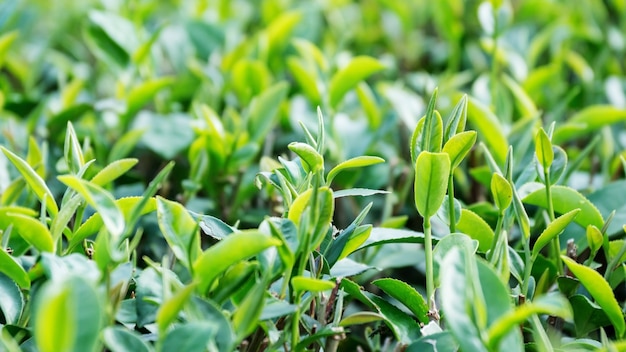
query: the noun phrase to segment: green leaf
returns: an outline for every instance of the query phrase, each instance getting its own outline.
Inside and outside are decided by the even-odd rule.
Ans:
[[[135,29],[129,21],[113,13],[91,10],[88,15],[89,19],[89,25],[87,28],[86,42],[90,47],[94,54],[110,65],[120,69],[126,67],[130,62],[130,53],[135,49],[136,43]]]
[[[390,278],[382,278],[371,282],[390,296],[397,300],[409,309],[417,317],[419,321],[425,324],[429,322],[428,311],[428,305],[424,299],[413,287],[402,281]]]
[[[570,224],[576,217],[579,213],[581,209],[574,209],[562,215],[550,223],[538,238],[533,247],[532,254],[534,257],[538,255],[543,248],[544,247],[564,230],[566,226]]]
[[[592,105],[581,110],[567,120],[566,124],[562,124],[555,130],[553,139],[555,144],[561,144],[574,138],[585,135],[589,135],[604,126],[621,122],[626,121],[626,109],[622,109],[609,105]]]
[[[217,325],[209,321],[205,321],[203,322],[192,322],[180,325],[168,332],[163,341],[161,351],[175,351],[198,352],[204,352],[208,350],[217,350],[215,343],[217,332]],[[212,348],[208,348],[208,346],[212,346]]]
[[[310,101],[314,105],[318,105],[321,101],[321,96],[317,87],[318,78],[314,74],[315,71],[307,68],[301,60],[295,57],[289,57],[287,60],[287,65],[291,73],[301,88],[303,93]]]
[[[146,342],[142,340],[140,336],[128,329],[117,326],[109,326],[103,330],[103,341],[106,347],[112,352],[149,352],[153,350]]]
[[[115,200],[111,194],[99,186],[87,181],[81,179],[75,176],[66,175],[64,176],[57,176],[59,180],[76,191],[84,198],[86,202],[96,210],[102,219],[105,226],[113,238],[119,238],[124,230],[125,222],[124,215],[118,206]]]
[[[303,15],[298,11],[292,11],[281,13],[265,28],[265,35],[266,35],[270,52],[282,47],[287,43],[290,35],[298,24],[301,23]]]
[[[440,270],[440,276],[441,288],[439,292],[441,300],[441,308],[445,316],[446,325],[449,330],[455,337],[457,341],[462,341],[463,345],[464,351],[473,352],[477,351],[486,352],[487,349],[482,340],[480,332],[472,318],[475,314],[471,311],[474,309],[480,309],[485,306],[484,297],[473,297],[474,290],[472,289],[473,285],[469,280],[478,281],[477,273],[472,274],[467,272],[467,262],[474,258],[468,258],[471,254],[457,248],[452,248],[445,257]],[[476,305],[478,300],[482,300],[482,304],[478,307]],[[482,315],[487,314],[483,311]]]
[[[103,225],[103,220],[100,213],[96,213],[86,220],[78,229],[70,240],[70,244],[67,248],[71,249],[82,242],[83,240],[99,231]],[[131,218],[133,209],[145,200],[143,197],[128,197],[115,200],[115,203],[125,216],[125,222],[129,222]],[[156,202],[155,198],[148,198],[143,208],[139,211],[139,215],[144,215],[156,210]]]
[[[6,324],[18,325],[25,303],[22,294],[17,284],[7,275],[0,274],[0,297],[3,297],[0,301],[0,308]]]
[[[382,315],[378,313],[365,311],[360,311],[362,312],[357,312],[352,314],[345,317],[339,322],[339,326],[347,326],[363,324],[379,321],[385,319]]]
[[[30,279],[28,275],[21,265],[17,263],[15,259],[8,254],[4,249],[0,249],[0,273],[3,273],[16,283],[20,288],[25,289],[30,289]]]
[[[198,225],[194,219],[185,208],[184,206],[179,203],[167,200],[157,195],[157,215],[159,227],[174,254],[182,263],[186,268],[190,269],[193,263],[201,251],[198,229]]]
[[[52,217],[58,215],[58,207],[54,199],[54,196],[48,188],[45,182],[32,168],[28,163],[4,147],[0,146],[0,149],[17,169],[38,198],[42,202],[45,200],[46,209]]]
[[[71,122],[68,122],[66,135],[64,147],[64,153],[65,161],[69,168],[72,173],[78,173],[85,163],[85,162],[82,150],[74,129]]]
[[[369,247],[392,243],[424,243],[424,233],[408,230],[396,229],[388,228],[374,227],[368,238],[358,249],[359,250]]]
[[[444,146],[442,151],[448,154],[450,158],[451,162],[451,171],[457,168],[470,151],[475,143],[478,134],[474,131],[466,131],[454,135],[446,142]]]
[[[552,144],[548,136],[542,127],[538,132],[535,137],[535,153],[540,165],[546,170],[550,167],[554,159],[554,154],[552,148]]]
[[[494,199],[494,203],[502,214],[510,205],[512,201],[513,197],[512,188],[508,181],[499,173],[493,173],[491,181],[491,192]]]
[[[602,247],[603,241],[603,236],[601,231],[596,227],[592,225],[588,225],[586,231],[586,235],[588,243],[590,249],[592,254],[594,254]]]
[[[446,142],[450,140],[456,134],[460,133],[464,131],[467,119],[467,107],[468,99],[467,95],[463,95],[455,106],[445,126],[444,133],[444,141]]]
[[[324,160],[322,155],[315,150],[315,148],[305,143],[297,142],[293,142],[288,145],[289,149],[299,156],[304,163],[303,166],[308,166],[304,168],[306,171],[315,173],[324,169]]]
[[[372,57],[364,56],[358,56],[353,58],[349,64],[333,75],[329,85],[329,93],[330,104],[332,108],[336,108],[343,98],[346,93],[358,85],[358,83],[375,73],[384,69],[385,67],[382,63]]]
[[[438,92],[437,87],[433,92],[433,93],[429,101],[424,119],[424,124],[420,131],[420,135],[421,142],[420,147],[420,151],[425,151],[437,153],[441,151],[441,147],[443,138],[443,124],[442,119],[438,111],[435,110]]]
[[[257,142],[262,141],[275,123],[276,118],[278,115],[279,109],[287,94],[289,86],[286,82],[278,82],[253,99],[250,105],[248,120],[248,130],[251,140]]]
[[[596,271],[583,265],[577,263],[567,256],[561,256],[564,262],[572,273],[576,276],[594,299],[606,313],[616,330],[618,336],[623,336],[626,329],[626,325],[621,308],[615,297],[611,288],[602,276]]]
[[[7,213],[5,220],[0,220],[0,223],[4,221],[8,221],[12,223],[16,232],[25,240],[30,244],[34,246],[37,250],[45,252],[53,252],[55,246],[50,232],[46,226],[36,219],[19,213]]]
[[[572,319],[572,309],[566,298],[557,294],[543,295],[531,302],[526,303],[509,312],[494,323],[489,329],[487,333],[490,346],[497,346],[502,338],[512,329],[518,329],[519,325],[535,314],[546,314],[567,319]]]
[[[415,169],[415,201],[416,207],[421,216],[425,218],[430,218],[435,214],[441,205],[446,194],[448,183],[448,178],[450,171],[450,160],[448,154],[444,153],[439,153],[421,152],[417,159]]]
[[[378,106],[374,94],[369,86],[366,82],[362,82],[358,84],[356,90],[357,96],[366,115],[368,119],[368,126],[373,130],[379,129],[383,116],[382,110]]]
[[[180,290],[172,297],[161,304],[156,316],[156,322],[161,333],[165,332],[169,325],[177,319],[179,313],[184,307],[187,302],[190,298],[195,288],[195,284],[190,284]]]
[[[361,156],[353,158],[346,161],[342,162],[336,166],[328,173],[327,178],[326,184],[330,185],[335,177],[341,172],[347,169],[354,168],[359,168],[377,164],[379,163],[383,163],[385,160],[379,157],[371,156]]]
[[[259,319],[263,310],[265,299],[266,286],[264,282],[258,281],[246,295],[244,299],[234,312],[232,320],[233,327],[239,341],[243,340],[244,338],[253,333],[259,323]]]
[[[63,351],[94,351],[98,341],[102,322],[104,316],[97,290],[83,278],[76,276],[70,276],[62,280],[48,282],[37,295],[38,299],[34,316],[34,335],[37,345],[42,352]]]
[[[111,163],[106,166],[91,179],[92,183],[99,186],[105,186],[118,178],[123,175],[131,169],[138,163],[138,159],[131,158],[127,159],[123,159],[117,160]]]
[[[258,254],[269,247],[282,245],[280,241],[257,231],[253,231],[249,230],[231,234],[215,245],[206,250],[197,258],[193,264],[194,279],[198,282],[200,292],[206,292],[215,279],[219,277],[227,268],[236,263]]]
[[[470,210],[466,209],[461,209],[461,216],[458,221],[457,226],[457,231],[461,232],[478,241],[479,243],[479,249],[481,252],[485,252],[490,249],[493,239],[495,235],[494,232],[484,219],[483,219],[478,215]]]
[[[463,248],[467,249],[469,253],[475,254],[478,247],[478,241],[465,234],[459,233],[450,233],[442,238],[435,247],[433,251],[433,269],[435,280],[435,287],[439,287],[439,275],[443,261],[447,253],[453,248]]]
[[[330,281],[313,278],[309,277],[301,276],[296,276],[292,278],[291,283],[294,290],[298,292],[307,292],[305,291],[314,292],[320,292],[330,290],[335,287],[335,283]]]
[[[467,112],[468,120],[476,130],[479,136],[482,138],[494,157],[495,161],[499,164],[501,164],[505,161],[508,148],[508,144],[506,136],[502,127],[500,121],[492,111],[481,103],[471,97],[468,102]]]
[[[593,225],[599,228],[603,228],[604,222],[603,217],[595,206],[579,192],[569,187],[557,185],[551,186],[554,209],[556,213],[564,214],[575,209],[580,208],[580,213],[575,217],[575,222],[585,228],[589,225]],[[541,185],[531,193],[526,196],[522,199],[524,203],[539,206],[547,209],[545,186]]]
[[[572,307],[577,307],[574,311],[574,324],[577,337],[584,337],[589,333],[601,327],[611,324],[611,322],[602,308],[597,304],[592,302],[588,297],[581,294],[576,294],[569,298]]]

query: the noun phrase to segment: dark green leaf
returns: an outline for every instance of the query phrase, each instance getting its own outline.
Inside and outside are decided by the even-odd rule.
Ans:
[[[112,352],[149,352],[153,350],[139,335],[127,329],[116,326],[108,326],[103,333],[103,341],[107,348]]]
[[[428,305],[422,296],[412,287],[402,281],[390,278],[382,278],[371,282],[390,296],[397,300],[409,309],[418,319],[420,321],[425,324],[429,322],[428,311]]]

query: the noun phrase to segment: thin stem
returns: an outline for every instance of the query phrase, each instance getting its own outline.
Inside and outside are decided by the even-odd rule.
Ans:
[[[301,300],[301,296],[300,292],[296,292],[296,300],[295,304],[296,306],[296,310],[293,315],[291,329],[292,327],[291,351],[295,351],[297,345],[300,339],[299,332],[300,309]]]
[[[532,269],[534,262],[531,256],[530,245],[530,238],[527,238],[524,242],[525,263],[525,267],[523,280],[522,285],[522,294],[528,298],[528,287]]]
[[[496,248],[499,241],[502,230],[502,226],[504,215],[502,211],[498,216],[495,232],[494,230],[494,237],[493,239],[491,248],[487,256],[487,259],[491,262],[494,257]]]
[[[456,231],[456,223],[454,201],[454,189],[453,176],[451,171],[448,180],[448,215],[450,224],[449,227],[451,233],[457,232]]]
[[[544,169],[544,177],[546,189],[546,196],[548,208],[548,214],[551,223],[555,220],[555,216],[552,196],[549,169]],[[555,263],[557,269],[558,275],[563,275],[563,266],[560,254],[561,253],[559,236],[557,234],[552,241],[552,250]]]
[[[426,272],[426,281],[427,297],[430,311],[434,312],[436,308],[435,304],[434,295],[434,284],[432,242],[432,238],[430,218],[426,217],[425,216],[423,225],[424,229],[425,241],[424,248],[425,246]]]

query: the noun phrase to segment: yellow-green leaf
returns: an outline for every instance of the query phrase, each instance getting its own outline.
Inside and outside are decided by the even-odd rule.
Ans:
[[[384,69],[385,67],[382,63],[372,57],[364,56],[356,56],[350,63],[335,74],[332,78],[329,85],[329,95],[331,107],[336,108],[347,92],[357,86],[357,84],[371,75]]]
[[[626,325],[621,307],[617,301],[610,286],[604,278],[596,271],[586,266],[579,264],[567,256],[560,256],[569,269],[583,285],[609,318],[616,330],[618,336],[621,338],[626,330]]]
[[[39,200],[43,202],[45,197],[45,203],[47,211],[49,212],[51,216],[56,216],[58,212],[58,207],[55,201],[52,193],[47,186],[45,182],[33,169],[28,163],[4,147],[0,146],[0,149],[17,169],[38,198]]]
[[[579,207],[581,211],[575,219],[575,222],[585,228],[589,225],[593,225],[599,228],[603,227],[604,223],[603,217],[599,211],[590,201],[577,191],[569,187],[557,185],[553,185],[551,188],[554,209],[556,213],[564,214]],[[539,206],[547,209],[547,204],[545,186],[540,187],[522,199],[524,203]]]
[[[538,132],[535,137],[535,152],[538,160],[545,170],[549,169],[554,159],[554,153],[552,148],[552,144],[548,136],[542,127]]]
[[[501,211],[499,212],[503,212],[508,208],[511,203],[513,197],[511,185],[509,183],[502,175],[498,173],[494,173],[491,180],[491,186],[490,186],[495,205]]]
[[[551,222],[541,234],[538,238],[534,245],[532,250],[533,256],[538,255],[541,250],[554,238],[560,234],[565,228],[568,225],[574,220],[581,210],[577,208],[570,211],[562,215]]]
[[[328,174],[326,183],[329,185],[331,184],[333,179],[341,172],[347,169],[364,167],[384,162],[385,160],[379,157],[371,156],[359,156],[342,162],[333,168]]]
[[[421,216],[425,218],[430,218],[435,214],[441,205],[446,194],[448,183],[448,178],[450,171],[450,160],[448,154],[444,153],[434,153],[423,151],[417,158],[415,169],[415,201],[416,207]]]
[[[258,254],[269,247],[282,245],[281,241],[257,231],[250,230],[231,234],[216,244],[205,251],[197,258],[193,264],[194,279],[197,281],[200,292],[206,292],[215,279],[219,277],[227,268],[236,263]]]
[[[444,146],[442,151],[446,153],[450,156],[451,164],[451,171],[457,168],[472,148],[474,145],[478,134],[474,131],[466,131],[454,135],[446,142]]]
[[[335,283],[330,281],[318,279],[302,276],[296,276],[292,278],[291,283],[295,291],[300,292],[308,291],[311,292],[320,292],[330,290],[335,287]]]
[[[106,166],[91,179],[91,182],[99,186],[105,186],[119,177],[123,175],[127,172],[138,163],[138,159],[132,158],[124,159],[117,160],[111,163]]]
[[[92,207],[99,213],[105,226],[111,235],[115,238],[119,237],[124,230],[125,222],[124,216],[111,194],[97,185],[74,176],[67,175],[58,177],[59,180],[79,193],[86,201]]]

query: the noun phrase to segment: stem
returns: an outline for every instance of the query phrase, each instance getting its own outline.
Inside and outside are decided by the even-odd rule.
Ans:
[[[454,187],[452,171],[451,170],[448,180],[448,210],[449,214],[448,215],[450,224],[449,225],[450,232],[452,233],[456,232],[456,220],[455,216],[454,197]]]
[[[504,212],[501,212],[498,216],[496,227],[494,234],[494,237],[492,243],[491,248],[488,254],[487,259],[491,262],[494,256],[498,241],[500,240],[500,234],[502,230],[502,225],[504,216]]]
[[[300,309],[301,300],[301,296],[300,292],[296,292],[296,300],[295,304],[296,306],[296,310],[293,315],[291,327],[292,328],[291,351],[295,351],[297,345],[300,339],[299,332]]]
[[[425,241],[424,248],[425,246],[426,272],[426,281],[427,297],[429,306],[429,310],[434,312],[436,308],[434,298],[434,283],[433,266],[432,239],[430,218],[426,217],[425,216],[423,225],[424,229]]]
[[[522,294],[528,298],[528,287],[532,269],[534,262],[533,258],[531,257],[530,244],[530,237],[524,243],[525,263],[525,267],[523,280],[522,285]]]
[[[548,214],[551,223],[555,220],[555,216],[552,197],[551,188],[549,169],[544,169],[544,177],[546,189],[546,196],[548,208]],[[562,261],[560,255],[561,252],[559,235],[556,235],[552,241],[552,250],[554,259],[557,269],[558,275],[563,275],[563,266]]]

